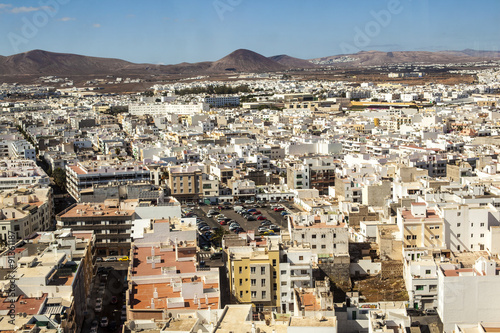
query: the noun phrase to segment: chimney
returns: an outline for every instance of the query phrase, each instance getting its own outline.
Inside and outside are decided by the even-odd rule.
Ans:
[[[254,322],[252,322],[251,329],[251,333],[256,333],[256,327]]]
[[[155,269],[155,263],[153,259],[152,264],[152,268]]]
[[[208,294],[205,294],[205,304],[208,304]]]
[[[154,298],[151,299],[151,304],[150,308],[153,309],[155,309],[155,305]]]
[[[198,304],[198,299],[197,294],[194,294],[194,298],[193,302],[194,304]]]
[[[151,248],[151,256],[154,257],[155,255],[155,251],[153,245]]]
[[[158,295],[157,288],[154,288],[153,298],[156,299],[158,298]]]

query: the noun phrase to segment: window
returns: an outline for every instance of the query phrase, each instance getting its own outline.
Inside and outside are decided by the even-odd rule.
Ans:
[[[412,235],[412,239],[414,240],[417,239],[417,235]]]
[[[266,291],[262,291],[262,298],[266,298]]]
[[[303,235],[302,233],[302,239],[306,238],[305,237],[304,233]]]
[[[410,235],[408,235],[406,236],[407,240],[410,240],[412,236]]]
[[[316,245],[312,245],[312,249],[316,249]]]
[[[457,238],[460,238],[461,234],[457,234]]]
[[[475,224],[471,223],[471,227],[473,227],[473,225]]]
[[[282,281],[281,284],[281,286],[287,286],[287,282],[286,281]]]
[[[325,239],[323,238],[326,238],[326,236],[327,235],[323,234],[322,233],[321,238]]]
[[[457,212],[457,216],[461,216],[461,212]]]
[[[255,274],[256,272],[256,267],[252,267],[250,268],[251,270],[251,274]]]
[[[431,270],[427,270],[426,269],[425,274],[429,275],[427,274],[431,274]]]
[[[240,265],[239,269],[239,273],[242,273],[242,267]]]
[[[305,258],[303,256],[299,256],[299,260],[301,261]]]
[[[251,298],[256,298],[257,296],[257,292],[255,291],[251,291]]]
[[[243,296],[243,291],[240,291],[240,298],[244,297]]]
[[[261,274],[265,274],[265,267],[261,267]]]
[[[471,234],[471,238],[473,238],[473,234]]]
[[[284,298],[288,297],[287,296],[287,293],[281,293],[281,297]]]
[[[251,279],[251,286],[256,286],[256,279]]]
[[[276,259],[273,259],[272,261],[272,265],[275,266],[276,266]]]
[[[336,238],[336,233],[334,233],[333,236],[333,238]]]
[[[301,274],[304,275],[308,274],[307,273],[307,270],[301,270]]]
[[[423,291],[424,290],[424,286],[422,285],[416,285],[416,290],[419,291]]]
[[[326,245],[321,245],[322,250],[323,249],[326,249]]]
[[[480,234],[481,239],[483,236],[484,238],[484,234]]]
[[[314,240],[316,238],[316,234],[313,234],[312,237]]]
[[[261,287],[265,287],[266,283],[266,280],[265,279],[261,279]]]
[[[281,273],[281,275],[286,275],[286,270],[282,270]]]
[[[239,285],[242,286],[242,279],[239,279]]]
[[[457,223],[457,227],[460,227],[461,225],[461,223]]]
[[[480,227],[484,227],[485,225],[485,223],[480,223]]]
[[[333,244],[333,248],[336,249],[336,244]]]

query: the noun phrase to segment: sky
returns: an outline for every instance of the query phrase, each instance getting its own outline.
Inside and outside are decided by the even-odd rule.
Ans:
[[[0,55],[6,56],[35,49],[102,57],[117,58],[139,63],[166,64],[217,60],[237,49],[244,48],[269,56],[283,54],[306,59],[357,52],[363,50],[398,51],[424,50],[428,51],[473,49],[500,51],[500,0],[465,1],[461,0],[254,0],[39,0],[0,0]]]

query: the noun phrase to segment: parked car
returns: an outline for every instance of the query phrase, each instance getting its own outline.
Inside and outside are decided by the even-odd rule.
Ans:
[[[96,262],[103,262],[103,261],[102,257],[97,257],[96,260]]]
[[[263,226],[268,226],[272,225],[272,222],[268,220],[265,220],[261,222],[260,225]]]
[[[97,333],[98,329],[98,322],[97,320],[93,320],[91,324],[90,331],[92,333]]]
[[[275,206],[274,211],[278,212],[281,212],[285,210],[284,207],[276,207]]]
[[[257,209],[253,208],[249,209],[248,208],[247,212],[250,213],[257,211]]]
[[[127,256],[125,256],[118,259],[120,261],[128,261],[129,259],[129,257]]]
[[[265,216],[261,215],[257,217],[257,220],[267,220],[267,218]]]
[[[238,224],[236,224],[229,227],[230,232],[231,231],[236,230],[236,229],[242,227]]]
[[[203,226],[200,230],[199,228],[200,232],[205,232],[211,230],[211,227],[207,225],[208,226]]]
[[[106,317],[102,317],[100,322],[100,326],[103,327],[107,327],[109,322],[108,323],[108,318]]]
[[[113,257],[115,256],[112,257],[108,257],[103,260],[106,262],[113,262],[117,261],[117,257]]]
[[[426,315],[436,315],[438,314],[436,310],[437,309],[425,309],[424,311]]]
[[[256,218],[252,216],[249,216],[245,218],[249,221],[256,221]]]
[[[258,228],[258,232],[261,233],[262,233],[269,230],[266,226],[261,226]]]
[[[252,215],[260,215],[261,213],[261,212],[257,210],[253,212],[252,211]]]

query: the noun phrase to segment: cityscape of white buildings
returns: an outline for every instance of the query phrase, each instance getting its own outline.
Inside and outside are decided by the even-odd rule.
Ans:
[[[138,94],[104,95],[91,91],[2,84],[0,95],[23,94],[38,97],[16,101],[0,100],[0,242],[6,251],[0,255],[2,270],[1,290],[15,289],[13,296],[2,296],[22,308],[14,326],[6,324],[9,312],[0,312],[0,333],[22,326],[23,332],[36,332],[34,323],[65,332],[80,332],[92,302],[91,280],[97,269],[96,257],[123,256],[129,261],[124,306],[124,332],[146,330],[153,332],[231,332],[255,331],[295,332],[313,329],[328,332],[401,332],[419,325],[446,332],[477,330],[490,332],[500,316],[500,300],[500,70],[477,68],[476,83],[451,85],[437,84],[413,85],[365,82],[295,81],[268,75],[246,81],[237,77],[230,83],[202,81],[155,85],[153,98]],[[251,208],[256,204],[283,210],[282,228],[261,226],[224,236],[222,246],[203,251],[196,219],[188,217],[186,207],[222,206]],[[175,95],[176,91],[226,84],[232,87],[246,85],[251,92],[228,95]],[[203,255],[221,255],[222,267],[206,266]],[[425,77],[424,66],[417,73],[391,72],[388,77]],[[373,295],[361,287],[365,280],[380,281]],[[64,194],[52,192],[54,185],[63,183]],[[56,210],[55,200],[72,203]],[[70,84],[50,77],[43,82]],[[8,266],[9,255],[16,259],[16,264]],[[49,93],[61,98],[41,99]],[[387,287],[386,280],[401,283]],[[16,276],[16,283],[10,282],[8,276]]]

